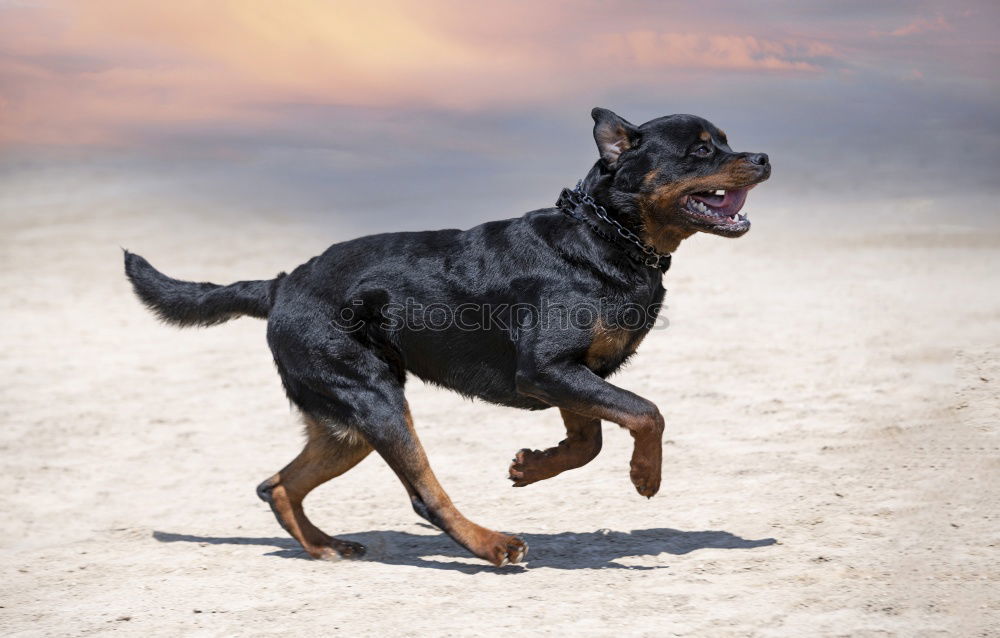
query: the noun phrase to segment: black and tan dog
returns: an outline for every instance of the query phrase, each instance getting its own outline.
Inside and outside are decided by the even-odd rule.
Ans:
[[[217,324],[242,315],[268,319],[267,339],[288,396],[304,415],[308,440],[302,452],[286,467],[257,487],[259,496],[269,503],[281,525],[315,558],[357,557],[365,547],[329,536],[309,522],[301,503],[315,487],[350,470],[375,449],[401,479],[416,512],[477,556],[499,566],[520,561],[528,550],[522,539],[479,526],[461,514],[438,483],[416,434],[403,390],[407,372],[460,393],[502,405],[528,409],[559,408],[567,433],[566,439],[550,450],[518,452],[508,472],[515,486],[524,486],[586,464],[600,452],[602,419],[623,426],[634,438],[630,477],[640,495],[651,497],[660,488],[663,418],[654,403],[605,381],[635,350],[652,325],[664,294],[661,278],[678,243],[698,231],[729,237],[744,235],[751,224],[740,212],[749,189],[770,177],[767,155],[731,151],[724,132],[700,117],[675,114],[635,126],[606,109],[592,110],[599,159],[575,191],[564,190],[557,207],[532,211],[519,218],[487,223],[472,229],[380,234],[339,243],[290,272],[267,281],[243,281],[226,286],[178,281],[161,274],[139,255],[125,253],[125,270],[139,298],[164,321],[182,326]]]

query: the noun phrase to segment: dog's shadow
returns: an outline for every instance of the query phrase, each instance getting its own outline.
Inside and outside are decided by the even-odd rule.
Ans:
[[[665,567],[622,564],[617,560],[646,556],[656,556],[662,553],[681,555],[702,549],[750,549],[777,544],[775,538],[745,539],[725,531],[683,531],[667,528],[657,528],[627,532],[604,530],[583,533],[521,534],[531,549],[525,563],[500,570],[482,563],[438,560],[442,557],[449,558],[473,559],[469,553],[443,534],[418,534],[396,531],[369,531],[342,535],[343,539],[363,543],[369,550],[364,560],[394,565],[405,565],[470,573],[489,571],[508,574],[523,571],[525,565],[531,568],[546,567],[558,569],[622,569],[647,570]],[[214,537],[154,531],[152,536],[161,543],[186,542],[205,544],[255,545],[278,548],[264,555],[286,558],[310,559],[293,539],[286,537]]]

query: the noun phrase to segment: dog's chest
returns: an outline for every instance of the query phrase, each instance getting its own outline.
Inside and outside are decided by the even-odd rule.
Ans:
[[[605,377],[613,373],[634,354],[647,334],[655,325],[660,312],[665,290],[657,283],[647,289],[635,292],[604,308],[603,312],[590,331],[590,342],[583,356],[585,365],[600,376]]]
[[[599,322],[593,331],[592,341],[585,354],[585,365],[600,376],[606,376],[617,370],[637,349],[648,331],[646,328],[636,330],[613,326],[608,326]]]

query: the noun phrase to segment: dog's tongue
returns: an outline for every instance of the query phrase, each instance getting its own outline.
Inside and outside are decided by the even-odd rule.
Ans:
[[[745,188],[726,190],[724,196],[701,194],[692,194],[691,197],[703,203],[711,208],[715,212],[723,214],[726,216],[731,216],[740,211],[745,203],[749,188]]]

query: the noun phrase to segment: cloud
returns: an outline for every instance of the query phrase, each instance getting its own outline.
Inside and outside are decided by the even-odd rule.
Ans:
[[[719,35],[700,33],[657,33],[649,31],[638,31],[629,33],[604,35],[598,39],[595,59],[611,60],[620,65],[635,65],[642,68],[660,68],[677,67],[689,69],[715,69],[741,71],[787,71],[820,72],[823,68],[809,59],[834,53],[832,47],[819,43],[798,43],[759,38],[749,35]]]
[[[51,0],[35,5],[0,1],[0,144],[0,174],[12,165],[66,161],[171,178],[177,193],[212,193],[237,207],[324,211],[340,208],[384,216],[385,228],[396,227],[402,209],[412,227],[503,215],[552,201],[554,187],[575,182],[595,158],[588,109],[601,104],[636,122],[672,112],[701,113],[727,130],[736,149],[768,151],[775,162],[774,192],[796,193],[796,201],[843,207],[868,195],[946,198],[994,188],[1000,145],[1000,78],[996,71],[995,2],[968,14],[932,0],[882,3],[854,0],[833,5],[785,0],[720,0],[678,7],[647,0],[505,0],[501,2],[369,0],[173,0],[169,3],[141,3],[134,0]]]
[[[422,2],[345,0],[335,3],[314,0],[144,3],[127,0],[82,1],[3,9],[0,21],[0,144],[130,144],[140,126],[247,123],[265,127],[273,125],[274,111],[265,106],[282,103],[394,108],[438,108],[464,111],[550,104],[587,90],[595,74],[608,89],[636,80],[636,75],[653,71],[668,75],[698,69],[751,73],[818,73],[834,49],[821,42],[691,30],[660,32],[637,29],[649,17],[626,1],[620,10],[598,4],[582,5],[571,30],[564,28],[568,7],[559,2],[537,5],[512,3],[503,8],[432,0]],[[673,27],[686,27],[682,20],[671,19]]]
[[[905,25],[890,31],[885,34],[895,37],[900,37],[921,34],[936,31],[953,31],[954,27],[942,16],[938,16],[934,18],[919,18]]]

